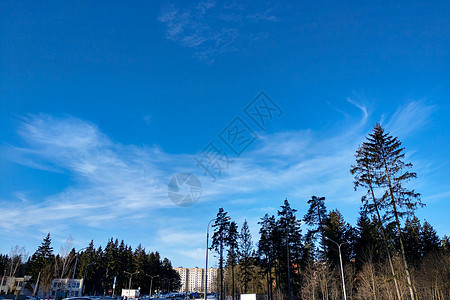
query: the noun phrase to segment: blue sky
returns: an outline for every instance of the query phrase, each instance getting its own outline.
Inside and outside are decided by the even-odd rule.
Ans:
[[[258,221],[265,213],[274,214],[287,197],[301,218],[307,210],[306,202],[312,195],[325,196],[327,208],[340,210],[348,222],[355,224],[360,204],[361,192],[354,192],[349,170],[357,148],[376,122],[380,122],[394,135],[399,137],[406,149],[406,159],[412,163],[419,177],[410,184],[420,193],[427,206],[416,213],[437,229],[439,235],[450,234],[450,222],[446,214],[450,209],[449,141],[450,117],[449,96],[450,4],[446,1],[377,1],[363,3],[359,1],[238,2],[200,1],[132,1],[73,2],[49,1],[1,1],[0,9],[0,252],[7,254],[14,245],[24,246],[31,255],[47,233],[51,233],[56,253],[71,235],[75,249],[84,248],[92,238],[96,246],[105,245],[108,237],[118,238],[135,247],[140,243],[148,250],[158,250],[177,266],[203,266],[206,225],[222,206],[240,226],[246,218],[257,241]],[[168,183],[177,173],[193,173],[202,184],[202,197],[191,207],[178,207],[167,197]],[[214,182],[195,162],[211,142],[226,155],[230,162]],[[262,91],[279,107],[260,129],[244,111]],[[256,137],[238,156],[219,137],[237,121],[246,124],[249,136]]]

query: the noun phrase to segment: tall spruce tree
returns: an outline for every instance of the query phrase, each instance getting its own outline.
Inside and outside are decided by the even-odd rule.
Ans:
[[[375,196],[375,190],[378,185],[377,176],[380,172],[377,168],[376,156],[371,153],[370,146],[366,141],[362,146],[359,147],[355,156],[356,158],[356,165],[352,165],[350,172],[355,177],[354,186],[355,192],[359,187],[367,189],[366,194],[362,196],[361,200],[363,204],[363,210],[372,215],[375,215],[377,219],[377,225],[379,233],[383,240],[385,249],[394,283],[398,300],[402,299],[396,273],[394,267],[391,255],[390,246],[384,225],[384,220],[382,214],[383,209],[386,207],[386,204],[381,202],[381,200]]]
[[[224,248],[227,244],[227,237],[229,230],[230,223],[229,221],[229,217],[227,217],[227,212],[224,211],[223,208],[219,208],[215,222],[212,226],[214,229],[214,233],[212,238],[212,242],[211,249],[214,249],[219,255],[219,284],[220,300],[225,300],[224,289],[224,278],[223,273],[224,261],[223,254]]]
[[[414,290],[405,251],[402,234],[400,219],[407,214],[412,214],[414,210],[423,205],[420,199],[420,194],[416,193],[414,189],[408,189],[405,185],[406,182],[416,177],[416,173],[408,171],[413,164],[404,162],[404,149],[397,137],[394,137],[384,131],[384,129],[380,124],[376,124],[372,132],[367,137],[361,148],[361,155],[357,154],[357,168],[352,168],[352,173],[356,174],[355,188],[361,184],[364,188],[369,186],[369,191],[372,195],[372,200],[379,199],[377,209],[383,209],[384,213],[382,220],[389,219],[393,219],[396,226],[401,255],[404,266],[410,297],[413,300],[415,299]],[[381,188],[384,192],[380,198],[376,198],[373,192],[374,185]]]
[[[37,278],[39,273],[48,263],[51,263],[54,258],[53,251],[53,247],[51,247],[51,240],[50,233],[48,233],[46,237],[43,240],[43,241],[36,251],[32,256],[31,261],[31,270],[33,278]]]
[[[35,252],[32,256],[30,261],[32,278],[36,281],[39,276],[39,282],[38,284],[46,294],[50,291],[51,283],[53,276],[55,258],[53,253],[53,249],[51,245],[51,238],[49,232],[48,235],[44,238],[42,243]]]

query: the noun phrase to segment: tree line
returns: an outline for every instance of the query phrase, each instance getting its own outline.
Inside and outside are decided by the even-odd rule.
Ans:
[[[0,255],[0,270],[7,270],[5,275],[19,277],[30,274],[32,278],[29,284],[39,282],[39,287],[46,297],[50,292],[52,280],[56,278],[85,278],[84,293],[91,295],[106,295],[113,289],[114,278],[116,278],[115,295],[120,295],[123,288],[128,289],[129,283],[129,273],[137,273],[132,276],[131,289],[140,289],[142,294],[149,294],[150,284],[153,276],[152,289],[167,292],[171,290],[177,290],[180,286],[180,276],[172,267],[170,260],[161,257],[158,252],[148,252],[140,245],[134,250],[123,241],[111,238],[103,249],[100,245],[97,249],[92,240],[86,249],[77,252],[71,245],[71,237],[58,254],[54,253],[51,243],[51,237],[49,233],[33,255],[24,261],[26,255],[23,248],[16,247],[9,255]]]
[[[259,241],[253,245],[246,220],[240,230],[221,207],[215,220],[212,248],[219,256],[219,281],[217,286],[221,300],[227,296],[234,300],[242,293],[266,293],[269,300],[280,299],[344,299],[344,294],[340,266],[339,247],[342,257],[346,299],[450,299],[450,239],[446,236],[440,238],[430,223],[426,221],[421,222],[415,215],[415,211],[423,206],[419,193],[412,189],[410,181],[418,176],[412,170],[412,164],[405,162],[404,150],[399,139],[389,134],[379,123],[356,150],[354,165],[349,168],[354,180],[355,190],[364,190],[361,200],[360,213],[355,226],[351,226],[337,209],[327,210],[324,196],[313,196],[308,200],[309,208],[301,218],[286,198],[275,216],[267,214],[260,219]]]

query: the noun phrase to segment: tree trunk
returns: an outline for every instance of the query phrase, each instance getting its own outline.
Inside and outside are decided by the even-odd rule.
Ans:
[[[244,292],[246,295],[247,291],[247,285],[248,279],[247,275],[248,269],[247,267],[248,263],[248,259],[246,256],[244,259]]]
[[[398,232],[402,258],[404,264],[407,281],[410,294],[411,300],[415,300],[414,290],[412,284],[411,278],[408,266],[406,259],[406,256],[403,243],[402,234],[397,210],[396,208],[395,199],[391,182],[390,177],[387,166],[387,163],[385,159],[383,159],[384,163],[385,171],[387,177],[390,196],[391,198],[391,204],[392,204],[397,228]]]
[[[378,225],[382,235],[384,242],[387,254],[390,267],[394,282],[396,290],[398,300],[402,300],[399,288],[398,283],[392,261],[388,244],[383,225],[382,225],[380,213],[378,208],[378,204],[376,200],[374,193],[373,188],[370,184],[370,189],[372,196],[372,197],[376,211],[378,220]]]
[[[272,264],[270,258],[269,259],[269,283],[270,299],[273,300],[273,296],[272,279]]]
[[[233,263],[231,267],[232,269],[232,299],[235,300],[235,289],[234,274],[234,265]]]
[[[224,300],[223,293],[224,292],[223,287],[223,245],[221,242],[220,247],[220,267],[219,265],[220,269],[220,300]]]

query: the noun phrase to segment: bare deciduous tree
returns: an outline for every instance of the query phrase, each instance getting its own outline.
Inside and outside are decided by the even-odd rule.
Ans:
[[[27,259],[28,255],[25,250],[25,247],[18,248],[20,247],[16,245],[15,247],[11,248],[9,261],[8,264],[7,270],[7,274],[9,274],[9,277],[14,277],[16,274],[18,267]]]
[[[55,273],[58,278],[67,278],[71,277],[71,275],[73,268],[74,255],[73,246],[73,239],[71,235],[69,235],[67,239],[65,244],[61,247],[59,255],[56,260],[55,263]]]

